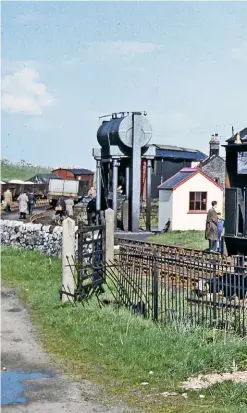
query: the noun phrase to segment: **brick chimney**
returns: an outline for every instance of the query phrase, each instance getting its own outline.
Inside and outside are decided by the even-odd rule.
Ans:
[[[212,135],[209,143],[210,147],[210,151],[209,155],[210,157],[214,155],[219,156],[220,140],[219,142],[218,134],[214,134],[216,135]]]

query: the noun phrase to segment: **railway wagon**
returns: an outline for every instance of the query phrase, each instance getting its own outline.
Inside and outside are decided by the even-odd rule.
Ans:
[[[16,201],[22,191],[24,190],[27,192],[33,192],[37,200],[38,199],[45,199],[47,198],[47,194],[48,186],[45,184],[35,184],[22,182],[16,183],[10,182],[6,182],[6,184],[2,186],[2,193],[1,191],[2,198],[5,191],[8,189],[12,192],[13,201]]]
[[[59,198],[62,197],[65,199],[68,198],[72,198],[76,204],[81,198],[86,197],[87,193],[87,188],[82,181],[69,179],[58,179],[54,178],[56,179],[50,179],[49,181],[48,196],[49,203],[54,207],[55,207]]]

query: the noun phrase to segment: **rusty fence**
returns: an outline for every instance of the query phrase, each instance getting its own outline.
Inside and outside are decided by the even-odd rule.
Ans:
[[[196,253],[179,249],[163,248],[163,253],[156,248],[151,249],[144,246],[140,246],[130,249],[128,243],[120,245],[118,264],[119,271],[115,272],[115,284],[119,286],[116,301],[162,324],[171,323],[176,323],[189,326],[203,325],[220,329],[230,332],[235,331],[244,337],[247,333],[247,262],[246,257],[232,257],[230,260],[222,257],[218,254],[210,254]]]
[[[192,328],[198,325],[223,330],[227,333],[236,333],[242,336],[247,336],[247,257],[224,257],[219,254],[204,253],[200,251],[168,246],[161,246],[124,240],[120,241],[118,253],[113,261],[106,264],[105,251],[105,225],[86,227],[80,224],[78,230],[78,258],[76,264],[76,289],[72,300],[87,304],[91,298],[96,298],[99,305],[104,306],[109,305],[116,309],[124,307],[133,312],[162,325],[169,323]]]

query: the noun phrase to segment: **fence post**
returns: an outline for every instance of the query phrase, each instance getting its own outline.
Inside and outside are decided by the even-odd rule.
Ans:
[[[216,261],[214,258],[213,263],[213,322],[214,326],[216,326],[217,316],[217,310],[216,295],[217,291],[216,286]]]
[[[106,260],[106,264],[110,264],[113,262],[114,258],[114,232],[115,228],[114,225],[114,212],[112,209],[108,208],[105,212],[105,228],[106,226],[105,235],[105,242],[106,256],[105,254]]]
[[[152,284],[153,300],[153,321],[157,322],[158,320],[158,265],[157,260],[158,256],[156,248],[154,251],[153,260],[153,280]]]
[[[74,266],[75,246],[75,222],[72,218],[68,218],[63,221],[63,226],[62,249],[62,292],[62,302],[70,301],[74,298],[66,294],[67,293],[74,295],[75,290],[74,271],[75,270]]]

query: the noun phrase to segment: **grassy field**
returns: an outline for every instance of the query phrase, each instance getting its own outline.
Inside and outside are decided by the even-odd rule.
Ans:
[[[206,249],[208,246],[208,242],[205,238],[205,231],[171,231],[165,234],[154,235],[148,239],[155,243],[160,244],[175,245],[183,247],[198,249]]]
[[[1,165],[1,180],[6,181],[4,180],[18,179],[23,180],[27,180],[33,176],[39,173],[48,173],[52,172],[48,169],[39,167],[29,166],[24,166],[11,164],[9,165]]]
[[[108,307],[100,310],[94,301],[86,306],[68,304],[63,306],[59,300],[59,291],[61,275],[61,263],[59,259],[45,257],[38,253],[20,251],[3,247],[2,252],[2,278],[8,286],[17,287],[20,293],[20,297],[28,306],[32,320],[36,325],[45,349],[51,352],[67,373],[77,377],[92,380],[104,385],[106,397],[120,398],[128,403],[155,413],[207,413],[247,413],[247,385],[235,385],[230,382],[216,385],[208,390],[187,391],[188,399],[182,397],[181,381],[185,380],[190,376],[213,371],[229,371],[234,364],[240,369],[247,369],[247,342],[236,337],[225,339],[224,334],[211,330],[164,327],[158,327],[151,321],[147,321],[124,310],[116,311]],[[168,391],[177,391],[179,395],[165,398],[161,393]],[[206,397],[200,399],[199,394]],[[143,382],[149,383],[144,387]]]

